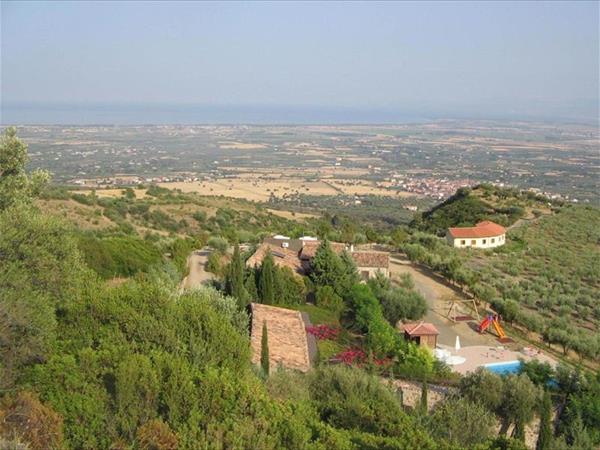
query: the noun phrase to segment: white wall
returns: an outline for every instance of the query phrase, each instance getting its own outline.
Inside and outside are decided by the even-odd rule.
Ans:
[[[368,273],[368,277],[367,275],[366,279],[376,278],[377,272],[381,272],[384,276],[389,277],[389,272],[387,268],[383,268],[363,267],[357,267],[357,270],[361,279],[365,280],[365,276],[367,271]]]
[[[470,247],[477,248],[492,248],[500,246],[505,244],[505,234],[503,234],[489,238],[475,238],[471,239],[465,238],[453,238],[448,232],[446,236],[448,243],[454,247],[461,248],[466,248]]]

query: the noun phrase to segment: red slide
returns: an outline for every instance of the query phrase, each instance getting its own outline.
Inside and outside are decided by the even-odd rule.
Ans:
[[[490,317],[492,316],[488,316],[479,324],[478,329],[479,333],[481,333],[485,331],[490,325],[493,321],[494,320]]]

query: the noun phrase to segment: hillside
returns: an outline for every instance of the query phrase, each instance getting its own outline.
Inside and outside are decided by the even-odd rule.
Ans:
[[[362,284],[355,262],[347,253],[337,254],[327,240],[316,249],[308,275],[302,278],[276,265],[270,252],[258,267],[248,267],[237,245],[212,286],[182,291],[180,282],[188,253],[207,241],[218,258],[244,235],[252,242],[265,232],[319,230],[321,236],[341,236],[347,223],[315,218],[309,225],[282,219],[245,202],[223,204],[220,198],[202,198],[151,187],[144,191],[111,192],[111,196],[44,188],[49,177],[40,171],[30,176],[25,172],[26,150],[11,127],[0,140],[0,210],[0,447],[38,450],[94,448],[130,449],[334,449],[523,450],[535,444],[527,431],[540,422],[538,448],[595,448],[600,441],[600,379],[593,375],[535,362],[524,362],[518,374],[502,376],[482,368],[463,377],[435,359],[428,347],[405,339],[394,326],[400,321],[421,319],[427,307],[408,276],[395,285],[379,274]],[[314,326],[301,320],[298,327],[322,342],[306,375],[295,371],[274,356],[278,348],[310,347],[302,334],[294,340],[282,318],[290,307],[307,312]],[[464,263],[468,255],[456,255],[435,236],[414,232],[407,250],[434,251]],[[597,272],[584,270],[588,264],[595,267],[598,236],[583,229],[570,232],[582,243],[595,238],[593,251],[578,263],[569,259],[581,280],[597,280]],[[279,312],[262,321],[260,349],[249,342],[261,325],[252,304],[261,303]],[[427,261],[449,276],[460,274],[461,266],[438,258]],[[565,220],[596,223],[598,213],[590,210]],[[413,400],[405,403],[405,380],[423,381],[421,388],[411,388]],[[555,239],[568,239],[560,222],[549,227]],[[466,264],[462,269],[463,280],[476,278]],[[102,280],[117,275],[128,277],[117,283]],[[558,409],[555,433],[552,428],[552,411]],[[535,243],[525,231],[520,241]],[[555,439],[556,447],[539,446]],[[556,262],[554,255],[540,254]]]
[[[311,229],[300,220],[294,221],[269,212],[261,206],[240,200],[201,196],[191,193],[182,193],[152,186],[147,189],[117,189],[79,192],[55,187],[47,189],[36,203],[42,211],[62,217],[75,228],[78,246],[87,264],[103,278],[129,277],[139,272],[147,272],[167,259],[172,261],[180,272],[185,271],[185,260],[191,250],[205,245],[211,237],[224,239],[230,243],[239,242],[257,243],[265,234],[279,233],[298,234]]]
[[[471,191],[460,192],[423,217],[423,222],[414,222],[411,237],[401,246],[411,260],[425,264],[452,282],[462,286],[484,302],[488,303],[510,323],[523,329],[532,339],[541,339],[566,355],[572,352],[590,360],[600,360],[600,260],[600,208],[571,205],[542,210],[543,203],[538,199],[519,196],[505,197],[499,203],[497,193],[490,195],[488,189],[479,187]],[[448,246],[445,241],[415,228],[441,231],[443,226],[470,225],[483,219],[492,219],[507,225],[514,224],[507,233],[507,244],[492,250],[458,249]],[[511,210],[520,211],[518,216],[524,218],[517,223],[516,215],[502,213]]]
[[[530,192],[522,192],[516,189],[504,188],[488,184],[481,184],[472,188],[459,188],[456,193],[443,202],[418,216],[411,222],[411,227],[441,236],[445,234],[448,227],[465,226],[472,226],[483,220],[490,220],[505,226],[510,226],[518,220],[523,218],[530,219],[540,215],[551,213],[552,208],[560,206],[557,202],[552,202],[546,198]]]
[[[571,348],[581,355],[598,359],[600,355],[600,276],[600,208],[573,206],[564,208],[558,213],[515,228],[508,233],[508,244],[494,252],[466,252],[466,267],[478,273],[478,284],[492,295],[492,305],[507,312],[507,317],[531,330],[542,334],[545,340],[563,346],[566,351]],[[520,308],[510,312],[512,302],[517,302]]]

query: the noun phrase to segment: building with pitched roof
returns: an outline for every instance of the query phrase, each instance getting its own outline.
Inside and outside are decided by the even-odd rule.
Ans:
[[[452,247],[463,248],[469,247],[474,248],[494,248],[505,244],[506,229],[502,226],[491,221],[486,220],[478,223],[473,227],[452,227],[448,229],[446,236],[447,241]]]
[[[253,255],[246,262],[247,267],[259,267],[269,250],[272,254],[274,263],[280,267],[288,267],[295,273],[299,275],[309,274],[311,262],[321,244],[316,238],[307,238],[293,239],[283,236],[273,236],[264,240]],[[344,251],[348,251],[355,263],[359,274],[363,280],[368,280],[379,272],[389,277],[389,252],[366,250],[355,250],[353,246],[335,242],[330,242],[331,249],[339,255]]]
[[[357,267],[358,272],[362,279],[366,281],[367,280],[375,277],[378,272],[381,273],[387,277],[389,277],[389,253],[380,251],[351,251],[350,253]]]
[[[418,345],[426,346],[432,349],[435,349],[437,344],[437,339],[439,332],[433,324],[421,321],[416,323],[407,323],[402,325],[402,329],[404,333],[405,339],[414,342]]]
[[[292,270],[293,273],[300,275],[304,275],[308,268],[308,262],[300,259],[297,252],[289,248],[278,245],[269,241],[262,242],[254,253],[246,262],[246,267],[259,267],[267,254],[270,251],[273,258],[274,264],[280,267],[287,267]]]
[[[267,332],[270,368],[274,370],[280,366],[289,369],[307,372],[311,366],[311,359],[309,349],[309,343],[306,328],[311,323],[306,323],[301,312],[274,306],[251,303],[251,340],[252,362],[259,366],[261,357],[263,324],[267,325]]]

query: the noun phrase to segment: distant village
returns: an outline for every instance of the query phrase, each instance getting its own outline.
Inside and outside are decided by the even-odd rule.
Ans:
[[[429,177],[423,178],[413,177],[397,174],[391,177],[385,178],[383,182],[374,183],[378,187],[384,187],[401,191],[442,201],[454,194],[460,187],[471,187],[481,182],[468,179],[454,179]],[[77,186],[106,188],[123,186],[128,187],[158,183],[190,183],[214,180],[218,178],[235,178],[236,174],[222,174],[217,170],[213,170],[205,175],[186,174],[182,173],[169,175],[149,176],[121,175],[90,179],[79,178],[70,180],[69,183]],[[544,196],[550,199],[575,203],[579,203],[579,199],[564,195],[531,187],[525,190]],[[498,181],[496,185],[500,187],[515,187]],[[361,204],[360,196],[356,196],[354,204]],[[404,208],[417,211],[416,205]],[[590,202],[586,198],[583,202]]]

